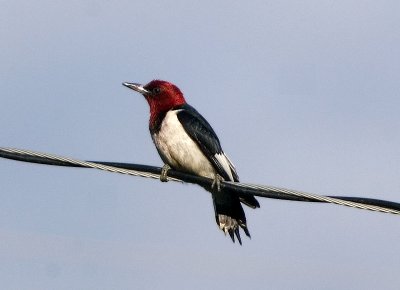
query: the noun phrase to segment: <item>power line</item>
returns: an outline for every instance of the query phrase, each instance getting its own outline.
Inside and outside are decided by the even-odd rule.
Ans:
[[[247,194],[267,198],[308,202],[318,202],[331,203],[356,208],[386,213],[400,214],[400,203],[377,199],[357,197],[335,196],[324,196],[293,190],[271,186],[231,182],[224,182],[221,182],[221,190],[241,195]],[[78,167],[91,168],[129,175],[156,179],[160,179],[161,168],[147,165],[126,163],[95,161],[83,161],[51,154],[35,152],[34,151],[0,147],[0,157],[19,161],[59,166]],[[201,177],[173,170],[169,170],[168,175],[168,181],[184,182],[197,184],[203,187],[209,187],[214,183],[212,179]]]

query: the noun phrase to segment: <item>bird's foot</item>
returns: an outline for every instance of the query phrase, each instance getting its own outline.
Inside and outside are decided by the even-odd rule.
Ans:
[[[162,167],[160,178],[161,183],[162,182],[166,182],[168,181],[168,177],[167,175],[168,171],[172,168],[167,164],[163,164],[165,165]]]
[[[215,174],[213,182],[211,186],[212,190],[213,189],[216,187],[218,192],[220,192],[220,189],[221,181],[225,181],[224,180],[219,174]]]

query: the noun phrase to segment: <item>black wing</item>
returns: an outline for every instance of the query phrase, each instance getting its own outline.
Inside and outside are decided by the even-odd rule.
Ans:
[[[226,180],[231,180],[230,174],[235,179],[232,181],[238,181],[238,176],[233,165],[225,155],[220,144],[218,137],[206,119],[191,106],[187,104],[174,109],[182,109],[177,114],[178,119],[187,133],[199,146],[201,150],[214,166],[218,174]],[[229,164],[229,168],[226,168],[218,159],[222,158],[226,158],[227,164]],[[226,171],[230,169],[230,173]]]
[[[177,114],[178,119],[187,133],[198,145],[202,151],[214,166],[218,174],[226,180],[231,180],[230,173],[235,182],[239,182],[239,178],[234,166],[227,156],[224,154],[218,138],[211,126],[204,117],[188,104],[187,104],[174,108],[178,110],[181,109]],[[254,196],[246,195],[240,195],[239,198],[241,202],[253,208],[260,207],[258,202]],[[230,169],[230,172],[226,171]],[[220,160],[224,163],[223,165]]]

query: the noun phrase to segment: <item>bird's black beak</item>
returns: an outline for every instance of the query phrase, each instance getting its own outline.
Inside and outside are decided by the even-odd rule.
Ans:
[[[138,92],[143,95],[147,95],[151,93],[143,87],[143,85],[135,83],[132,83],[124,82],[123,85],[137,92]]]

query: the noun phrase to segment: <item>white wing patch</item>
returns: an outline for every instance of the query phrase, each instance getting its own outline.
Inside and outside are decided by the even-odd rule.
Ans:
[[[218,153],[220,154],[215,154],[214,156],[220,164],[223,169],[229,177],[230,179],[230,181],[234,181],[233,172],[235,172],[235,168],[234,166],[227,156],[223,153]]]
[[[227,159],[229,163],[232,174],[234,177],[235,178],[238,180],[239,180],[239,177],[237,173],[236,168],[232,162],[226,154],[225,155],[225,156]]]

